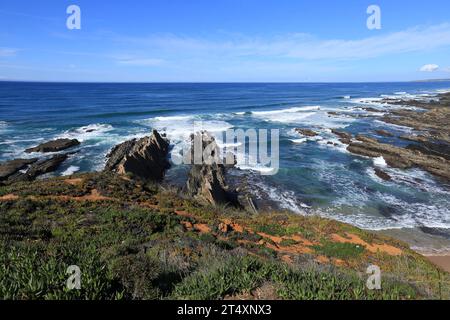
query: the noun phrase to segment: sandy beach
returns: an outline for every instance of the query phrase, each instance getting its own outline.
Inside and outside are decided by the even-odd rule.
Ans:
[[[450,255],[443,255],[437,256],[437,255],[435,256],[426,256],[428,259],[436,265],[440,267],[444,270],[448,272],[450,272]]]

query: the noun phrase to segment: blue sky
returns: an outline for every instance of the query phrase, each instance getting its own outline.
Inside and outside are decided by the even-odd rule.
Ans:
[[[36,1],[2,0],[0,4],[0,80],[139,82],[261,82],[398,81],[437,78],[450,78],[450,2],[446,0],[411,1],[351,0],[335,1],[315,0],[132,0],[124,1],[82,0],[42,0]],[[81,8],[81,30],[70,30],[66,27],[67,7],[73,4]],[[377,4],[381,9],[381,30],[369,30],[366,25],[368,5]]]

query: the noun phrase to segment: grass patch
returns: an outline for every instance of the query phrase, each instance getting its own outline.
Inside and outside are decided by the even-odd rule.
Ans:
[[[316,252],[324,255],[329,257],[333,257],[341,259],[348,259],[357,258],[364,253],[365,249],[364,246],[348,243],[329,242],[325,242],[321,245],[312,246]]]

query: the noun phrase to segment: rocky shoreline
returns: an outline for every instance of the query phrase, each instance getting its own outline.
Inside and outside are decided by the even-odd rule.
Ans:
[[[333,131],[339,138],[341,142],[348,145],[347,150],[351,153],[372,158],[383,157],[388,165],[396,168],[405,169],[417,167],[422,169],[441,179],[446,183],[450,181],[450,93],[440,94],[435,98],[426,100],[407,100],[387,98],[380,102],[387,105],[394,105],[398,107],[382,115],[373,115],[379,120],[385,123],[411,128],[412,134],[398,136],[393,132],[386,130],[377,130],[373,133],[379,136],[392,137],[412,142],[405,147],[401,147],[393,144],[379,142],[377,138],[372,135],[363,135],[359,134],[354,137],[347,132]],[[388,175],[379,169],[377,175],[388,181]],[[379,113],[383,110],[371,108],[364,108],[369,112]],[[331,113],[331,117],[337,113]]]
[[[374,114],[377,119],[386,123],[411,128],[411,134],[398,134],[395,130],[381,129],[354,135],[346,131],[333,129],[331,131],[351,154],[372,158],[382,157],[387,165],[395,168],[406,169],[417,167],[430,173],[445,184],[450,180],[450,92],[427,100],[384,99],[381,103],[397,107],[380,115],[381,110],[374,108],[365,108],[366,112]],[[232,165],[213,164],[191,165],[181,192],[186,196],[208,205],[228,205],[255,214],[261,211],[277,209],[256,195],[257,186],[246,186],[245,173],[241,178],[227,177],[228,170],[239,170]],[[126,141],[112,148],[107,157],[104,171],[117,173],[132,179],[161,183],[170,165],[168,159],[171,141],[154,130],[150,136]],[[38,156],[28,159],[16,159],[0,164],[0,184],[7,185],[22,181],[31,181],[56,170],[73,152],[67,150],[81,145],[79,141],[68,139],[58,139],[43,143],[24,151]],[[296,128],[296,132],[306,137],[314,137],[320,134],[309,128]],[[380,178],[387,181],[392,179],[388,172],[379,167],[374,167],[374,173]],[[213,137],[206,132],[202,132],[203,149],[215,142]],[[410,142],[405,146],[400,146],[390,142],[380,141],[379,137]],[[210,156],[214,156],[215,148],[212,147]],[[337,112],[329,112],[330,116],[334,116]]]

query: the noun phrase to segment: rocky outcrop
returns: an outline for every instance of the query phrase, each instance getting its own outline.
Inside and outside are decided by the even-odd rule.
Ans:
[[[378,157],[382,156],[385,160],[387,164],[393,167],[404,169],[414,167],[419,167],[437,176],[450,180],[450,161],[442,157],[426,154],[414,149],[404,148],[393,146],[389,144],[380,143],[375,139],[360,135],[358,135],[355,141],[351,142],[347,149],[350,152],[364,156],[373,157]]]
[[[68,158],[69,154],[59,154],[47,159],[41,160],[31,165],[29,169],[27,170],[26,174],[30,180],[34,180],[37,176],[57,170],[60,165]]]
[[[18,172],[20,170],[22,170],[26,168],[31,164],[37,161],[37,157],[32,159],[16,159],[8,161],[4,163],[0,164],[0,181],[6,180],[7,179],[11,176]]]
[[[189,173],[186,188],[187,194],[198,200],[214,205],[220,204],[229,203],[231,199],[229,195],[228,188],[225,181],[225,166],[218,164],[213,164],[211,165],[193,165]]]
[[[162,136],[154,129],[150,137],[145,137],[138,139],[129,140],[114,147],[107,156],[108,160],[105,166],[105,171],[113,171],[122,174],[128,174],[135,178],[158,181],[162,180],[166,171],[170,165],[167,159],[169,148],[169,140]]]
[[[300,134],[305,136],[312,137],[316,136],[319,134],[310,129],[302,128],[296,128],[295,131]]]
[[[31,181],[35,179],[39,176],[48,173],[52,172],[58,169],[61,164],[68,158],[69,154],[58,154],[49,158],[40,160],[33,159],[33,163],[29,167],[26,172],[21,172],[18,170],[14,173],[9,176],[6,181],[8,183],[12,183],[20,181]]]
[[[332,133],[339,137],[339,141],[345,144],[349,144],[351,142],[352,136],[350,133],[345,132],[336,130],[337,129],[331,129]]]
[[[219,160],[219,152],[218,147],[214,138],[206,132],[202,132],[192,136],[191,159],[194,159],[194,149],[196,153],[199,148],[194,148],[194,143],[201,141],[202,164],[193,164],[188,176],[185,191],[188,195],[202,202],[214,205],[233,202],[232,195],[226,183],[225,176],[226,168],[223,159]]]
[[[58,139],[50,141],[41,144],[35,147],[29,148],[24,151],[28,153],[36,152],[40,152],[44,153],[49,152],[56,152],[64,150],[80,144],[80,142],[76,139]]]
[[[389,101],[390,104],[419,107],[425,110],[420,111],[407,109],[394,110],[387,115],[381,118],[382,121],[397,125],[409,127],[421,132],[421,134],[435,140],[442,140],[450,143],[450,93],[438,95],[438,101],[432,100],[433,101],[411,100],[406,101],[400,100]]]

